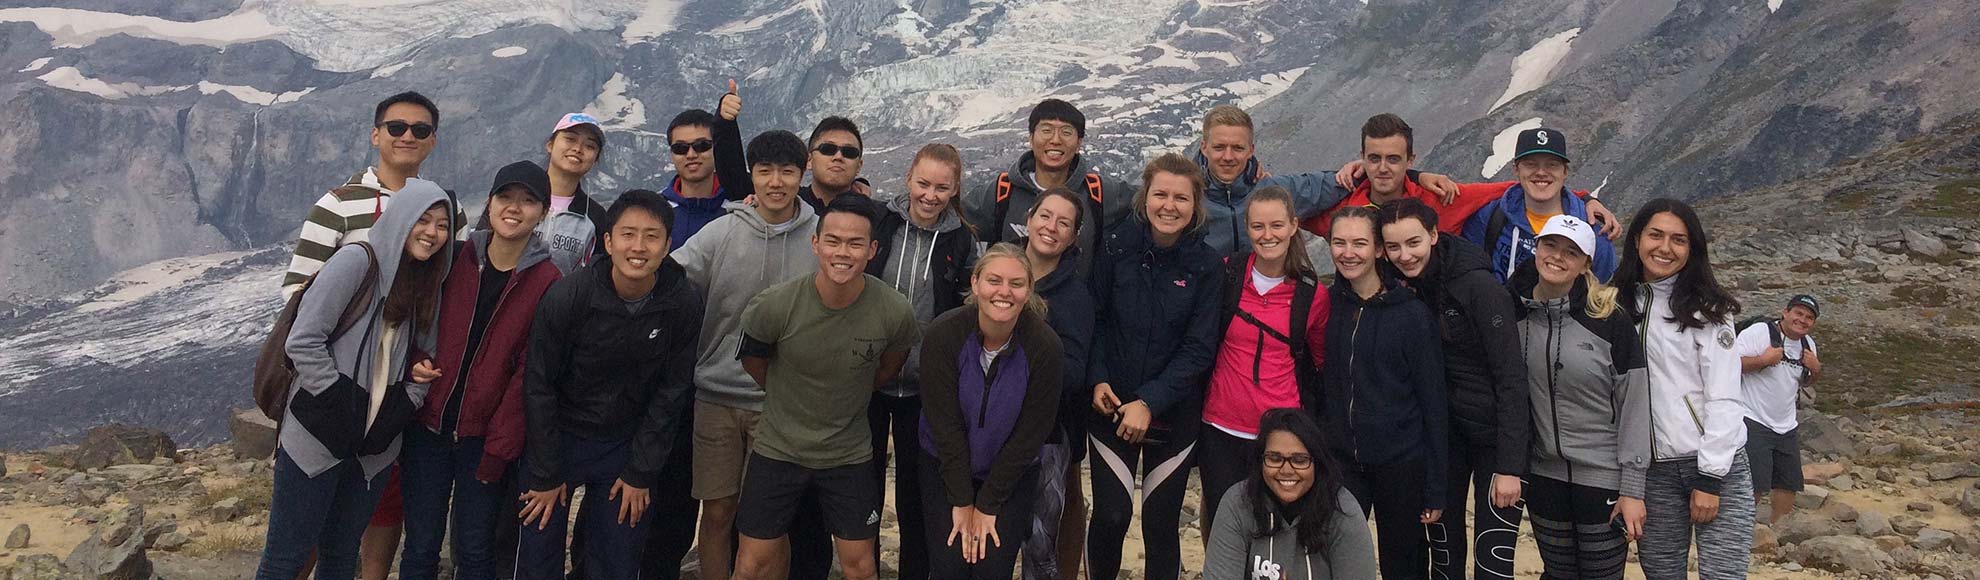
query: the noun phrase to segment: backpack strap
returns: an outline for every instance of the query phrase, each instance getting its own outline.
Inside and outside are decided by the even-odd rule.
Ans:
[[[1503,237],[1509,225],[1503,208],[1498,202],[1487,206],[1492,210],[1489,216],[1483,239],[1485,242],[1482,247],[1487,253],[1491,260],[1496,261],[1498,252],[1497,245]],[[1506,271],[1508,278],[1516,265],[1508,263]]]
[[[1098,173],[1090,172],[1084,176],[1085,185],[1090,199],[1093,203],[1091,221],[1095,229],[1093,251],[1096,257],[1104,254],[1104,241],[1107,230],[1105,220],[1104,188],[1102,179]]]
[[[1012,185],[1009,172],[999,172],[995,186],[994,208],[992,226],[995,233],[984,241],[992,244],[1003,241],[1003,238],[1010,205],[1009,200],[1012,190]]]
[[[1769,333],[1770,345],[1775,348],[1780,348],[1784,346],[1784,335],[1780,329],[1778,320],[1769,320],[1765,323]],[[1804,336],[1804,347],[1806,345]]]

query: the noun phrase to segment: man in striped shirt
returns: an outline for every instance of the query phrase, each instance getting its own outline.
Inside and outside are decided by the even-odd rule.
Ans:
[[[403,186],[407,178],[417,177],[422,164],[436,145],[439,114],[437,106],[425,96],[411,91],[391,96],[376,106],[370,142],[379,153],[379,163],[322,196],[311,209],[302,225],[296,250],[282,283],[283,299],[291,298],[341,245],[366,240],[373,222],[383,211],[393,192]],[[462,214],[453,219],[457,231],[467,223]]]

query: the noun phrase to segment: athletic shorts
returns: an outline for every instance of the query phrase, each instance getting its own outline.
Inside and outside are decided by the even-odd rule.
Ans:
[[[405,517],[405,513],[402,495],[400,489],[401,482],[398,464],[394,464],[387,468],[389,475],[386,486],[368,524],[371,527],[397,527],[403,524]]]
[[[1792,429],[1784,434],[1775,433],[1767,427],[1750,419],[1746,419],[1747,437],[1746,449],[1752,469],[1756,497],[1763,497],[1773,489],[1801,492],[1804,487],[1801,458],[1799,454],[1798,429]]]
[[[761,413],[697,400],[694,404],[694,421],[692,438],[693,454],[691,493],[695,499],[704,501],[735,497],[741,492],[744,470],[752,442],[750,434]]]
[[[879,483],[870,462],[824,469],[813,469],[751,453],[748,457],[735,524],[738,533],[757,539],[775,539],[788,535],[802,497],[808,493],[816,494],[824,525],[833,537],[844,540],[867,540],[877,538],[879,528],[881,500]]]

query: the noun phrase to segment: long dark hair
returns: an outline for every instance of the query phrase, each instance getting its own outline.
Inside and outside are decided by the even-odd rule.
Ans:
[[[1296,228],[1294,235],[1286,241],[1289,246],[1285,261],[1285,274],[1294,279],[1318,280],[1318,276],[1299,236]],[[1289,218],[1297,222],[1296,206],[1290,192],[1281,186],[1273,185],[1250,192],[1245,205],[1247,220],[1250,207],[1259,203],[1279,203],[1283,205]]]
[[[1695,211],[1686,203],[1672,198],[1658,198],[1650,201],[1637,211],[1629,226],[1620,251],[1621,259],[1611,283],[1618,289],[1618,303],[1629,311],[1636,320],[1644,320],[1647,307],[1638,303],[1640,285],[1649,281],[1644,279],[1637,241],[1655,214],[1670,213],[1685,225],[1689,250],[1685,266],[1675,275],[1676,279],[1670,298],[1672,314],[1669,320],[1687,328],[1702,328],[1708,324],[1724,324],[1741,311],[1740,303],[1718,283],[1712,269],[1708,245],[1709,237]]]
[[[1315,421],[1302,408],[1278,408],[1266,411],[1260,420],[1259,435],[1254,445],[1253,457],[1259,459],[1260,467],[1250,472],[1244,492],[1251,495],[1252,515],[1257,522],[1258,538],[1272,537],[1290,523],[1274,516],[1281,501],[1271,491],[1264,477],[1262,463],[1268,440],[1273,433],[1284,432],[1291,434],[1305,445],[1313,462],[1312,472],[1314,484],[1307,494],[1286,507],[1296,518],[1296,536],[1302,552],[1325,555],[1325,541],[1331,529],[1335,513],[1342,510],[1337,500],[1342,486],[1341,472],[1330,456],[1325,436]]]
[[[399,262],[393,282],[385,299],[383,309],[384,320],[392,325],[412,319],[416,331],[424,333],[431,329],[437,312],[437,304],[444,279],[443,260],[451,260],[454,256],[444,255],[449,248],[444,245],[437,253],[425,260],[415,260],[410,253],[401,249]],[[448,204],[443,201],[430,207],[448,208]]]

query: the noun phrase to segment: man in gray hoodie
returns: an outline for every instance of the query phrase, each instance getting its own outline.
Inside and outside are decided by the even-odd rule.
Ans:
[[[750,433],[762,408],[765,392],[744,370],[737,356],[741,340],[740,317],[751,299],[770,286],[817,271],[809,240],[817,224],[816,212],[797,198],[807,156],[804,142],[788,131],[774,130],[755,136],[745,149],[756,205],[730,204],[730,213],[712,221],[671,255],[706,296],[706,305],[695,373],[696,387],[692,495],[703,502],[699,549],[703,577],[728,578],[733,555],[733,529],[744,464],[751,445]]]

